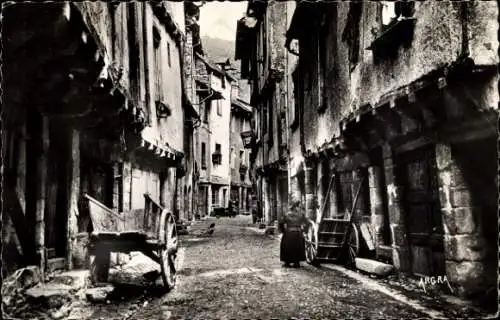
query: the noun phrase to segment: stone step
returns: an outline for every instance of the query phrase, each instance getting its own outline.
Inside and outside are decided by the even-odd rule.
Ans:
[[[362,258],[356,258],[355,261],[356,268],[362,271],[372,274],[380,276],[385,276],[389,274],[393,271],[394,267],[394,266],[387,264],[374,260]]]
[[[320,221],[323,223],[334,223],[332,222],[341,223],[346,223],[346,224],[350,222],[350,221],[345,219],[329,218],[325,218]]]
[[[69,286],[71,289],[76,291],[85,288],[88,284],[89,270],[70,270],[72,271],[67,271],[51,275],[50,283],[57,284],[63,284]]]
[[[57,270],[61,270],[66,269],[67,264],[65,258],[53,258],[47,260],[47,272],[49,273],[53,272]]]
[[[25,294],[29,302],[34,303],[39,303],[49,308],[58,308],[62,306],[66,303],[72,300],[74,293],[72,287],[64,284],[54,283],[48,283],[44,284],[40,284],[25,291]]]

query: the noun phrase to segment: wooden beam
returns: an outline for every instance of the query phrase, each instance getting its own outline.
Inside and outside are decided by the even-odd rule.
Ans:
[[[28,223],[18,197],[14,189],[14,183],[6,172],[4,176],[4,193],[2,198],[3,200],[3,212],[9,215],[13,223],[16,234],[21,246],[23,258],[26,259],[25,263],[30,263],[31,256],[35,253],[36,250],[33,243],[30,240],[26,232]]]
[[[36,161],[36,181],[37,189],[36,210],[35,239],[36,249],[40,260],[39,262],[43,274],[45,270],[45,205],[46,191],[47,177],[48,155],[50,142],[49,133],[49,121],[47,116],[41,116],[41,130],[40,134],[41,144],[41,152]]]
[[[72,260],[74,251],[73,248],[73,239],[78,232],[78,202],[80,194],[80,132],[74,129],[70,129],[69,148],[69,153],[68,158],[70,159],[69,163],[68,188],[68,215],[67,238],[67,260],[68,268],[72,269],[73,265]]]

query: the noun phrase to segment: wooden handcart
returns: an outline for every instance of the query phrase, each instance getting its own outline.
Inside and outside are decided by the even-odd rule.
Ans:
[[[304,235],[305,243],[305,252],[306,260],[309,264],[316,265],[322,262],[343,262],[347,267],[352,268],[355,264],[355,258],[358,256],[360,248],[360,238],[358,229],[354,221],[354,214],[363,181],[360,184],[355,197],[351,211],[331,218],[323,218],[324,213],[328,197],[334,182],[333,176],[329,185],[327,194],[320,210],[320,214],[315,221],[308,218],[308,225],[305,229]]]
[[[144,194],[145,202],[142,230],[125,230],[125,217],[113,211],[87,194],[83,197],[88,200],[89,211],[93,229],[89,237],[90,272],[91,281],[95,283],[106,282],[108,277],[110,265],[110,252],[129,253],[135,251],[140,251],[160,265],[162,279],[167,291],[172,289],[176,282],[178,239],[175,217],[152,199],[148,194]]]

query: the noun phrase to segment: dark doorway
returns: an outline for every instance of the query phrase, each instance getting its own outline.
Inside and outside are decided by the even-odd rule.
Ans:
[[[49,130],[49,151],[47,165],[46,199],[45,212],[45,243],[47,250],[47,258],[63,257],[66,255],[67,233],[68,209],[68,180],[69,173],[70,137],[69,132],[59,123],[51,120]]]
[[[202,216],[206,216],[209,214],[208,209],[208,187],[206,186],[200,186],[199,189],[200,196],[199,203],[199,207],[201,208]]]
[[[407,237],[409,244],[412,274],[429,276],[445,274],[442,217],[439,203],[436,162],[434,146],[430,146],[401,154],[398,158],[398,166],[397,178],[403,187],[403,201]]]
[[[322,202],[318,204],[323,212],[319,212],[320,216],[321,214],[324,219],[330,217],[330,206],[331,208],[330,193],[332,192],[331,187],[329,191],[331,177],[328,160],[322,162],[321,181],[320,185],[321,187]]]
[[[280,174],[279,185],[279,190],[281,207],[280,212],[281,216],[278,218],[280,218],[286,214],[288,210],[288,177],[287,172],[283,172]]]

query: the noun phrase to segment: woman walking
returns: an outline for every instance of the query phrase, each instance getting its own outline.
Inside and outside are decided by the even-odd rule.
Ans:
[[[283,234],[281,241],[280,252],[280,260],[285,263],[284,267],[289,267],[291,263],[295,267],[300,267],[300,262],[305,260],[305,249],[304,240],[302,232],[302,228],[306,225],[307,221],[300,209],[300,202],[297,201],[292,204],[290,210],[279,222],[279,229]]]

